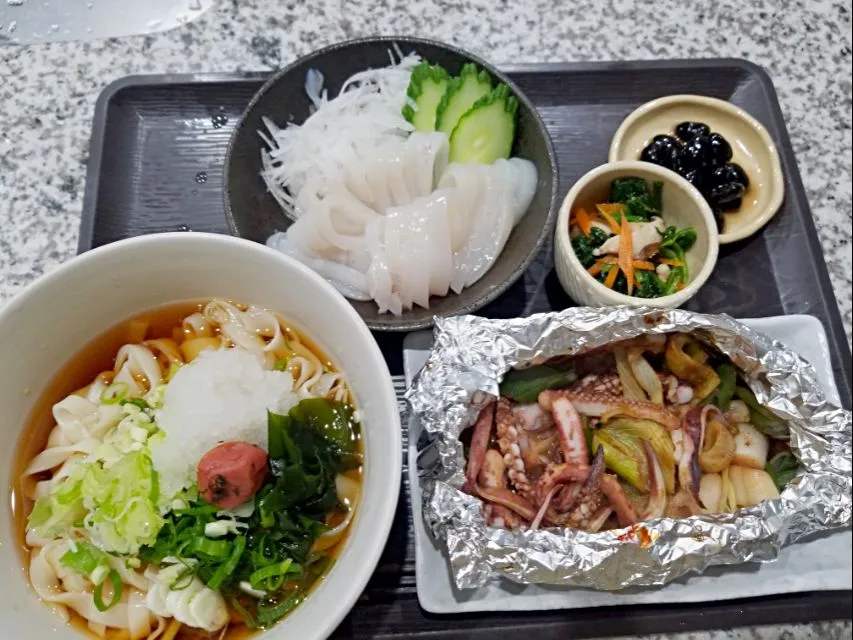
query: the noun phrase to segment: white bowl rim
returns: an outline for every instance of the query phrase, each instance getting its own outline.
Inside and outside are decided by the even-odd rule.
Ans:
[[[561,246],[565,249],[571,269],[581,273],[592,282],[595,290],[612,303],[634,306],[678,307],[692,297],[705,283],[715,268],[719,252],[719,242],[715,242],[715,237],[720,237],[710,207],[698,190],[684,178],[674,172],[650,163],[634,160],[623,160],[615,162],[608,162],[592,169],[576,181],[564,199],[558,215],[556,232],[561,238]],[[670,295],[649,299],[644,299],[620,293],[608,288],[586,272],[571,246],[568,225],[570,206],[576,199],[579,193],[592,181],[605,174],[623,170],[648,172],[657,176],[665,183],[669,182],[686,191],[699,207],[705,227],[704,231],[709,234],[709,250],[701,268],[697,274],[682,290]]]
[[[649,113],[677,103],[699,104],[722,111],[747,123],[757,134],[768,151],[770,161],[771,179],[770,197],[766,206],[750,218],[750,222],[735,231],[719,234],[719,244],[728,244],[742,240],[753,235],[769,222],[781,208],[785,192],[785,184],[781,162],[776,145],[766,128],[758,120],[741,108],[727,101],[712,97],[694,94],[678,94],[657,98],[645,103],[633,111],[622,121],[612,139],[608,155],[608,162],[626,161],[621,156],[623,152],[623,140],[627,132],[637,120]]]
[[[359,333],[364,337],[368,348],[387,372],[387,364],[375,339],[362,319],[345,298],[315,272],[293,259],[263,245],[228,235],[199,232],[166,232],[133,237],[107,244],[75,256],[42,275],[18,292],[6,303],[0,307],[0,323],[13,313],[33,294],[83,264],[99,259],[102,255],[124,251],[125,247],[157,243],[169,243],[175,241],[208,243],[213,251],[219,246],[238,246],[244,249],[264,253],[269,257],[297,271],[338,298],[340,313],[355,324]],[[350,573],[345,581],[345,597],[338,599],[325,618],[317,624],[318,639],[328,637],[350,612],[374,573],[388,540],[398,506],[401,481],[402,457],[402,435],[399,414],[396,410],[396,396],[391,385],[384,385],[384,401],[394,408],[393,414],[395,422],[390,425],[391,437],[396,441],[390,448],[390,478],[380,478],[377,482],[387,498],[377,505],[379,512],[379,535],[380,543],[358,550],[363,560],[354,574]],[[277,625],[265,631],[260,637],[273,639],[279,635]],[[354,548],[346,547],[343,554],[354,553]]]

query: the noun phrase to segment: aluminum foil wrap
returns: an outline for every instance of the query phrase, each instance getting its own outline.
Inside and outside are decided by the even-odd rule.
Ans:
[[[455,584],[461,589],[479,587],[500,576],[517,582],[580,586],[608,590],[665,584],[685,574],[703,571],[707,566],[773,561],[783,545],[817,532],[851,525],[851,413],[827,402],[812,367],[793,351],[729,317],[645,308],[575,309],[510,320],[490,320],[472,316],[437,319],[435,346],[425,367],[416,378],[406,397],[423,430],[419,442],[418,468],[424,488],[422,510],[428,530],[446,550]],[[482,404],[498,392],[499,383],[507,369],[539,364],[557,355],[574,354],[644,333],[666,333],[689,332],[728,355],[743,374],[759,401],[790,423],[790,447],[806,468],[777,498],[730,514],[699,516],[682,519],[661,518],[624,529],[592,533],[569,528],[513,531],[486,526],[480,500],[462,492],[465,465],[459,434],[474,422]]]

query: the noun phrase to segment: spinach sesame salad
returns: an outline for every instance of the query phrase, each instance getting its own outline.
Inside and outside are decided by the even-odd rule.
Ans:
[[[666,224],[662,215],[663,182],[653,182],[650,187],[644,178],[636,177],[616,178],[611,184],[608,201],[596,204],[592,211],[578,206],[572,213],[569,224],[573,250],[586,271],[605,286],[619,293],[639,298],[656,298],[673,294],[682,289],[690,281],[686,253],[695,243],[698,234],[692,225],[682,228]]]

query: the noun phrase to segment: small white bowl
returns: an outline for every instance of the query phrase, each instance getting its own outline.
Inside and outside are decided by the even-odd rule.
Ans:
[[[33,283],[0,309],[0,436],[0,480],[10,482],[18,439],[37,400],[60,367],[84,346],[112,326],[143,311],[171,303],[217,297],[252,303],[280,312],[322,348],[347,376],[363,416],[365,457],[363,499],[345,547],[329,573],[293,613],[261,636],[270,640],[290,638],[321,639],[331,634],[359,597],[376,566],[388,536],[397,505],[401,473],[401,427],[393,385],[385,361],[371,333],[351,305],[316,273],[275,251],[253,242],[221,235],[194,233],[178,233],[145,236],[111,244],[78,256]],[[0,506],[0,615],[3,638],[50,638],[54,640],[81,640],[84,635],[68,626],[40,601],[27,580],[9,499]]]
[[[650,163],[635,161],[625,161],[605,164],[593,169],[578,180],[571,189],[564,200],[558,215],[555,242],[555,265],[558,277],[564,289],[577,304],[588,306],[611,306],[622,305],[670,308],[679,307],[696,294],[709,277],[717,261],[719,249],[719,236],[711,209],[698,190],[676,173]],[[569,221],[572,210],[577,206],[594,209],[595,204],[606,202],[612,181],[618,177],[640,176],[650,182],[663,181],[662,215],[666,224],[681,228],[692,225],[697,231],[697,240],[686,255],[689,272],[689,283],[681,290],[671,295],[648,299],[625,295],[611,290],[587,273],[574,252],[569,233]]]
[[[779,210],[784,199],[784,182],[781,164],[775,144],[764,126],[745,111],[723,100],[697,95],[674,95],[650,101],[634,111],[621,123],[612,140],[608,158],[610,162],[638,159],[644,147],[658,134],[672,134],[676,125],[684,121],[698,121],[707,124],[713,132],[719,133],[731,144],[733,152],[732,161],[742,166],[750,180],[750,185],[743,197],[742,205],[737,211],[723,213],[724,225],[719,237],[720,244],[736,242],[752,235],[762,228]]]

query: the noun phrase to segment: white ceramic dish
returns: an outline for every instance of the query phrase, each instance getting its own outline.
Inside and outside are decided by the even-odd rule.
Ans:
[[[719,249],[718,233],[711,209],[698,190],[676,173],[649,163],[637,161],[623,161],[605,164],[595,168],[580,178],[566,195],[559,212],[556,225],[554,257],[555,267],[560,283],[572,299],[579,305],[592,306],[639,305],[667,308],[679,307],[693,297],[707,280],[716,265]],[[673,294],[656,298],[644,299],[619,293],[608,288],[587,273],[574,251],[569,233],[569,223],[572,212],[578,207],[594,210],[595,205],[607,201],[611,184],[614,179],[633,176],[642,177],[648,182],[663,181],[663,221],[680,229],[692,225],[697,231],[697,241],[686,254],[689,271],[689,282],[683,289]]]
[[[421,607],[432,613],[441,614],[486,611],[517,611],[583,608],[587,607],[686,602],[705,602],[795,592],[849,589],[853,562],[853,537],[849,529],[784,548],[775,562],[765,564],[754,563],[738,567],[713,567],[703,574],[683,579],[660,588],[629,589],[621,592],[604,592],[587,589],[515,584],[505,579],[480,589],[461,591],[453,586],[446,559],[426,530],[421,515],[421,491],[415,464],[418,427],[412,420],[409,426],[409,477],[414,517],[417,592]],[[833,376],[827,338],[821,322],[812,316],[792,315],[742,321],[792,348],[813,365],[830,401],[838,403],[839,399]],[[409,335],[404,344],[404,361],[407,384],[424,365],[432,345],[432,334],[423,332]]]
[[[741,240],[757,232],[779,211],[784,198],[784,181],[780,159],[773,140],[763,125],[742,109],[726,101],[699,95],[676,95],[657,99],[640,106],[623,121],[612,139],[609,154],[609,162],[638,159],[642,150],[656,134],[672,133],[676,124],[685,121],[698,121],[706,123],[712,131],[721,133],[732,146],[733,152],[732,161],[741,165],[749,176],[751,184],[738,211],[724,214],[724,224],[719,243],[725,244]]]
[[[16,442],[42,388],[50,381],[60,366],[91,340],[110,327],[142,311],[175,302],[215,297],[251,302],[280,312],[318,343],[348,377],[364,419],[365,473],[364,497],[346,547],[333,568],[305,602],[277,626],[258,637],[271,640],[288,638],[313,639],[325,638],[336,628],[363,590],[378,561],[388,535],[398,500],[401,463],[401,429],[395,394],[387,366],[371,334],[351,305],[319,276],[303,266],[262,245],[225,236],[193,233],[177,233],[141,237],[101,247],[74,259],[36,281],[0,310],[0,436],[5,444],[0,453],[0,478],[9,482]],[[0,608],[4,638],[51,638],[55,640],[81,640],[81,633],[68,627],[39,600],[28,584],[12,523],[9,500],[4,500],[0,512],[0,563],[3,587]]]

